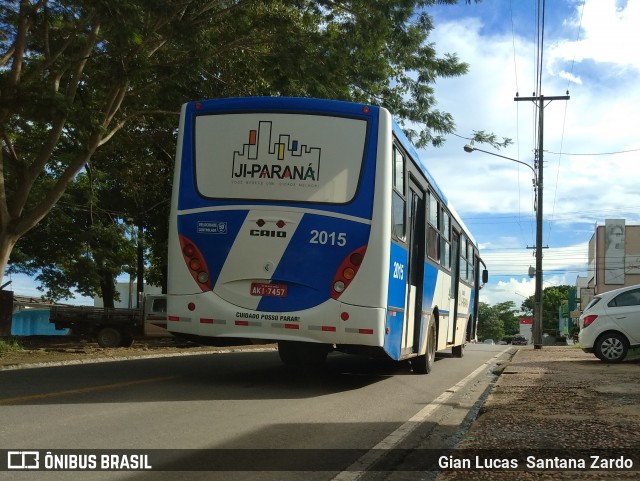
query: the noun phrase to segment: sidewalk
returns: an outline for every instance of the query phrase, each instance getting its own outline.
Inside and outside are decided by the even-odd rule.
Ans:
[[[529,346],[518,349],[511,361],[507,363],[478,416],[451,456],[464,458],[474,453],[474,470],[456,470],[457,466],[443,469],[437,477],[438,481],[477,479],[506,480],[539,479],[569,480],[578,479],[640,479],[640,358],[631,359],[619,364],[607,364],[573,346],[559,347],[554,346],[536,350]],[[545,463],[549,456],[563,459],[549,461],[553,466],[537,471],[525,462],[520,462],[517,470],[475,470],[475,454],[472,450],[489,450],[480,452],[488,458],[508,458],[517,451],[526,456],[532,455],[536,464],[540,455]],[[567,469],[564,463],[573,461],[585,453],[577,450],[587,450],[587,458],[606,449],[608,458],[623,458],[624,462],[633,463],[633,471],[620,471],[611,466],[597,469],[588,469],[593,461],[589,459],[586,471]]]

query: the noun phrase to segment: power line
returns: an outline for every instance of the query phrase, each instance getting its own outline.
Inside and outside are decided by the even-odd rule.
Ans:
[[[545,153],[553,154],[557,155],[574,156],[597,156],[614,155],[627,153],[636,152],[640,151],[640,149],[630,149],[628,150],[614,151],[610,152],[592,153],[576,153],[556,152],[545,150]]]

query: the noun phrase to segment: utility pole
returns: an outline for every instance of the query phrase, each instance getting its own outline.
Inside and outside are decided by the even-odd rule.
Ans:
[[[538,171],[537,178],[536,232],[536,247],[535,251],[536,261],[534,305],[534,322],[533,331],[534,349],[538,350],[542,348],[543,339],[542,332],[543,323],[542,314],[543,268],[542,270],[543,214],[543,158],[544,144],[543,140],[544,124],[544,117],[545,99],[549,103],[554,100],[569,100],[568,91],[566,96],[558,96],[544,97],[543,95],[528,97],[523,97],[515,96],[514,101],[528,101],[537,102],[539,117],[539,129],[538,146],[536,158]]]

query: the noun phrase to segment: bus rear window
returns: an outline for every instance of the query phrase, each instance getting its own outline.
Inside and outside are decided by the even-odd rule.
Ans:
[[[367,122],[363,120],[338,117],[298,114],[260,113],[197,115],[195,122],[194,158],[197,189],[204,197],[215,198],[330,203],[341,204],[350,202],[356,193],[364,156]]]

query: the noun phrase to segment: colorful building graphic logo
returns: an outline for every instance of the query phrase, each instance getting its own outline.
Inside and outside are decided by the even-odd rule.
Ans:
[[[257,130],[250,130],[248,143],[244,144],[241,151],[234,151],[233,158],[232,179],[269,179],[316,182],[320,180],[320,168],[321,148],[308,146],[301,143],[288,134],[274,134],[272,121],[260,121]]]

